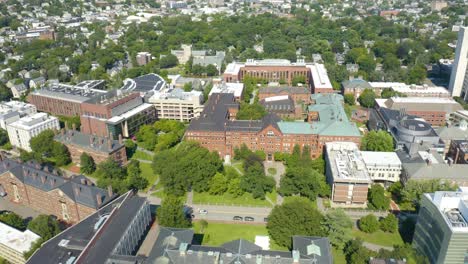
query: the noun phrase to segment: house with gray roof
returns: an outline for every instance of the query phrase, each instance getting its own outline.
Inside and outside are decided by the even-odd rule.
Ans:
[[[213,263],[266,264],[285,264],[296,263],[300,264],[317,263],[324,264],[333,263],[333,259],[331,253],[331,247],[328,238],[318,237],[296,236],[292,237],[293,246],[291,251],[264,250],[259,246],[244,239],[240,239],[228,242],[218,247],[192,244],[194,233],[193,229],[184,229],[161,227],[156,241],[148,257],[144,263],[157,263],[174,264],[185,263],[198,264]]]
[[[116,197],[111,188],[105,190],[97,187],[88,179],[82,175],[74,175],[70,177],[62,176],[59,171],[49,166],[45,166],[31,161],[25,162],[9,159],[0,156],[0,187],[7,193],[7,197],[13,202],[20,204],[46,214],[54,215],[58,218],[66,222],[75,223],[85,218],[109,202]]]

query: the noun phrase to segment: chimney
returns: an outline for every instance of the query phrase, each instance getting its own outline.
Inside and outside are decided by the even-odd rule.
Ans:
[[[56,181],[55,177],[54,179],[51,179],[50,182],[51,187],[55,187]]]
[[[110,138],[107,139],[108,148],[109,150],[112,149],[112,141],[114,141]]]
[[[430,158],[427,158],[426,161],[427,165],[430,166],[431,166],[432,162]]]
[[[45,176],[41,176],[41,180],[42,184],[44,184],[46,180]]]
[[[86,179],[84,178],[81,179],[81,184],[86,185],[87,185]]]
[[[75,196],[78,196],[80,193],[80,188],[78,187],[76,187],[74,188],[75,192]]]
[[[119,134],[118,136],[119,144],[121,145],[123,143],[122,134]]]
[[[112,187],[111,185],[108,185],[107,190],[108,197],[112,197],[113,196],[113,192]]]
[[[99,207],[102,203],[102,196],[98,193],[97,195],[96,193],[96,198],[97,204]]]
[[[180,256],[184,256],[186,255],[187,247],[188,249],[188,244],[186,243],[181,243],[179,246],[179,250]]]
[[[300,260],[300,254],[298,250],[293,250],[292,253],[293,258],[293,262],[294,264],[298,264]]]

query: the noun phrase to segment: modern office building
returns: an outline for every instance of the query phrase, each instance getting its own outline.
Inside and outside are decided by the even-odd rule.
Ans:
[[[457,96],[463,98],[466,102],[468,99],[468,75],[467,73],[468,69],[467,64],[468,66],[468,27],[459,27],[458,37],[457,44],[455,52],[455,60],[452,67],[452,71],[450,76],[449,91],[453,97]]]
[[[311,157],[315,158],[322,154],[324,143],[335,141],[348,141],[360,144],[361,135],[355,124],[348,120],[343,108],[343,96],[336,94],[313,94],[311,101],[315,103],[309,107],[309,122],[297,121],[281,121],[278,116],[270,113],[260,120],[236,120],[236,115],[240,106],[233,94],[219,94],[212,94],[199,118],[192,120],[185,134],[185,139],[196,141],[211,151],[216,151],[221,157],[232,156],[235,148],[239,148],[243,143],[252,150],[263,150],[267,155],[267,159],[272,160],[275,152],[291,153],[296,144],[302,147],[308,145],[311,150]]]
[[[193,90],[189,92],[185,92],[185,91],[179,88],[173,89],[168,89],[161,92],[157,92],[148,99],[148,103],[152,104],[156,108],[157,114],[158,119],[166,119],[177,120],[183,122],[190,122],[193,118],[197,118],[203,110],[203,102],[204,98],[202,92]]]
[[[144,263],[156,263],[177,264],[184,263],[199,264],[214,263],[218,264],[223,263],[276,263],[311,264],[315,263],[332,264],[333,260],[330,243],[327,238],[320,237],[292,236],[292,251],[266,250],[259,246],[251,242],[241,239],[228,242],[220,246],[204,246],[196,244],[192,244],[194,239],[194,231],[191,229],[185,229],[160,227],[160,231],[152,249],[148,257]]]
[[[325,68],[323,64],[307,63],[302,59],[298,59],[297,62],[293,63],[288,60],[282,59],[276,59],[256,60],[250,59],[243,63],[235,62],[228,64],[224,73],[223,78],[225,82],[242,82],[244,76],[249,76],[264,79],[270,82],[276,82],[280,83],[284,82],[288,85],[292,85],[294,79],[299,77],[304,79],[306,83],[303,83],[315,93],[333,93],[333,88]]]
[[[53,130],[59,130],[60,128],[59,122],[56,117],[50,116],[46,113],[37,113],[32,115],[24,117],[14,122],[7,125],[7,130],[11,145],[31,152],[30,142],[31,138],[35,137],[43,131],[50,129]]]
[[[30,264],[40,264],[47,263],[51,264],[68,263],[114,263],[118,264],[143,263],[144,257],[135,255],[152,221],[150,206],[146,198],[139,197],[131,191],[129,191],[99,209],[78,223],[59,234],[42,245],[31,257],[27,262]],[[168,245],[172,244],[168,240]]]
[[[79,116],[81,113],[80,108],[80,104],[90,99],[96,98],[107,93],[107,91],[103,90],[105,82],[101,80],[96,81],[85,81],[75,85],[71,85],[56,83],[51,84],[40,89],[35,90],[29,94],[27,99],[29,103],[35,105],[38,111],[46,112],[53,115],[70,116]]]
[[[105,190],[94,186],[87,178],[82,175],[67,177],[61,176],[58,171],[48,166],[44,166],[38,163],[31,162],[21,163],[17,161],[5,158],[0,156],[0,185],[7,194],[6,198],[13,202],[26,206],[45,214],[55,215],[58,218],[66,222],[75,223],[85,218],[96,211],[115,197],[111,189]]]
[[[124,137],[129,137],[135,134],[138,129],[141,125],[152,123],[156,120],[156,110],[153,104],[143,103],[143,99],[138,92],[126,92],[122,90],[112,90],[99,97],[90,99],[81,104],[81,131],[86,134],[92,134],[102,137],[111,136],[115,140],[120,133]]]
[[[0,257],[9,262],[10,263],[18,264],[22,264],[26,262],[26,261],[23,255],[25,252],[29,251],[31,247],[36,241],[40,239],[38,235],[29,230],[21,231],[14,228],[1,222],[0,223]]]
[[[329,142],[325,144],[325,154],[326,172],[325,174],[328,182],[332,188],[331,201],[331,205],[334,207],[354,207],[367,208],[367,197],[368,189],[372,181],[360,152],[356,144],[351,142]]]
[[[16,121],[25,116],[30,115],[37,113],[37,109],[34,105],[26,103],[19,101],[11,101],[7,102],[0,102],[0,128],[7,130],[6,126],[11,123]]]
[[[125,146],[122,141],[122,136],[120,135],[118,140],[114,140],[107,137],[102,137],[89,134],[85,134],[76,130],[68,130],[62,129],[61,132],[56,135],[53,139],[65,145],[69,151],[71,156],[72,162],[76,164],[80,164],[81,154],[86,153],[93,158],[94,162],[98,164],[110,158],[111,158],[120,164],[124,164],[127,162],[127,158]]]
[[[431,264],[454,264],[467,263],[468,259],[468,189],[462,188],[456,192],[440,191],[433,193],[422,194],[421,205],[416,226],[412,245],[417,250],[428,258]]]
[[[429,97],[392,97],[388,99],[376,99],[377,104],[376,108],[387,108],[392,110],[403,111],[408,114],[422,118],[433,126],[444,126],[449,119],[449,115],[452,113],[464,109],[461,105],[451,98]]]

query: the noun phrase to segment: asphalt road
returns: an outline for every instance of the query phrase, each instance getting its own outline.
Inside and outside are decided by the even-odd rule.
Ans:
[[[254,218],[254,223],[265,223],[265,219],[269,214],[273,208],[263,207],[247,207],[225,206],[201,205],[194,204],[192,205],[194,217],[195,220],[206,219],[206,220],[229,221],[236,221],[232,219],[235,216],[239,216],[243,218],[247,216]],[[200,209],[207,210],[208,214],[200,214]],[[238,220],[235,222],[248,222],[243,220]]]

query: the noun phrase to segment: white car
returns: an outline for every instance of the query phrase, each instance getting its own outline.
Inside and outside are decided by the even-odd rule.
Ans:
[[[200,209],[199,212],[199,213],[204,215],[208,213],[208,211],[204,209]]]

